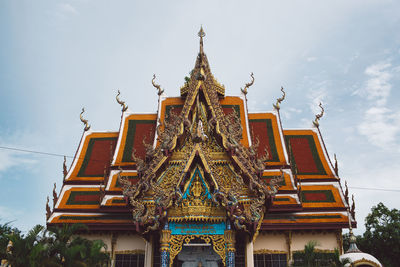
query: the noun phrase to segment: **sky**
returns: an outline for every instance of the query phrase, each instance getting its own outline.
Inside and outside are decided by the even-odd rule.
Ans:
[[[254,71],[255,81],[248,94],[249,111],[270,111],[283,86],[288,96],[280,106],[283,128],[311,128],[319,103],[323,103],[325,114],[320,123],[320,128],[330,156],[337,155],[341,182],[348,181],[350,193],[355,195],[357,227],[356,234],[363,234],[365,217],[373,206],[381,202],[390,208],[400,208],[400,28],[400,2],[387,0],[331,1],[298,1],[294,0],[270,1],[146,1],[60,0],[18,1],[0,0],[0,146],[71,156],[75,154],[84,129],[78,117],[82,107],[86,109],[85,115],[94,131],[118,131],[121,115],[120,105],[114,100],[118,89],[132,112],[155,112],[157,108],[157,94],[151,83],[153,73],[168,96],[178,96],[185,77],[194,66],[199,46],[197,33],[201,24],[206,32],[204,46],[212,71],[219,82],[225,85],[227,95],[239,95],[241,86],[250,81],[250,73]],[[13,151],[0,148],[0,223],[11,221],[13,225],[25,231],[37,224],[45,224],[45,210],[46,196],[51,194],[55,181],[59,189],[62,182],[63,157]],[[67,165],[71,164],[73,158],[67,158]],[[375,190],[357,189],[361,187]]]

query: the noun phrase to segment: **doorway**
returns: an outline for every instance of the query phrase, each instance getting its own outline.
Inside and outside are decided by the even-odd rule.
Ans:
[[[220,256],[215,252],[210,244],[202,244],[196,243],[198,244],[184,244],[181,252],[177,256],[174,261],[173,267],[196,267],[200,266],[205,267],[218,267],[223,266],[223,264]]]

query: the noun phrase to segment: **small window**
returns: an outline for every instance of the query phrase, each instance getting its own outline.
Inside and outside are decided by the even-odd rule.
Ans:
[[[254,254],[254,266],[257,267],[287,267],[287,255],[283,253],[279,254]]]
[[[115,257],[115,267],[144,267],[144,254],[116,254]]]

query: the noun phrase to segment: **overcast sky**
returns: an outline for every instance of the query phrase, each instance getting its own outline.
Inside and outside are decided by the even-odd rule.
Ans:
[[[121,98],[125,100],[132,112],[156,112],[157,92],[150,84],[153,72],[168,96],[177,96],[187,74],[193,68],[198,49],[198,31],[202,23],[206,34],[204,45],[214,76],[225,86],[227,95],[239,95],[241,87],[249,81],[249,74],[254,71],[255,81],[248,94],[250,111],[269,111],[279,94],[280,85],[286,88],[287,98],[281,105],[282,124],[284,128],[310,128],[321,100],[327,112],[320,122],[320,127],[330,155],[337,154],[342,181],[346,179],[356,200],[357,234],[364,232],[364,219],[372,207],[381,201],[390,208],[400,208],[400,6],[400,1],[373,0],[347,1],[127,1],[76,0],[20,1],[0,0],[0,146],[11,147],[74,156],[84,128],[78,116],[83,105],[93,130],[118,131],[121,113],[115,98],[117,89],[121,90]],[[62,157],[24,153],[0,149],[0,224],[11,220],[16,227],[26,230],[39,223],[44,225],[46,196],[51,194],[54,181],[59,186],[62,182]],[[397,191],[362,190],[354,187],[389,189]]]

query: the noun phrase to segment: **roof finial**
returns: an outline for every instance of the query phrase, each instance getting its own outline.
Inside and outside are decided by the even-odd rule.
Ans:
[[[198,31],[198,35],[200,38],[200,52],[202,55],[203,51],[203,37],[205,37],[205,33],[202,27],[202,24],[199,33]]]
[[[248,91],[247,89],[251,86],[253,85],[254,81],[254,76],[253,71],[250,75],[252,80],[251,81],[251,82],[245,84],[245,85],[244,89],[241,89],[242,93],[245,95],[247,95]]]
[[[345,252],[348,253],[354,253],[361,252],[358,248],[356,244],[356,240],[357,240],[353,233],[352,225],[351,221],[351,217],[350,212],[348,207],[347,209],[348,216],[349,228],[349,244],[350,242],[349,249]]]
[[[351,211],[350,211],[353,218],[355,219],[355,205],[354,194],[352,194],[352,202]]]
[[[58,196],[56,190],[56,183],[54,183],[53,192],[53,210],[57,202],[58,198]]]
[[[315,120],[313,121],[313,125],[318,128],[319,126],[319,121],[322,117],[324,114],[324,109],[321,102],[320,101],[319,107],[321,108],[321,112],[320,113],[315,115]]]
[[[120,90],[118,90],[118,94],[116,96],[116,100],[122,107],[122,112],[125,112],[128,108],[128,107],[125,103],[125,102],[120,100],[119,96],[120,94]]]
[[[155,79],[156,79],[156,75],[154,73],[153,75],[152,84],[158,91],[158,95],[159,97],[162,93],[163,95],[164,90],[161,89],[160,85],[154,83]]]
[[[49,198],[47,195],[46,210],[46,219],[48,220],[50,218],[51,214],[51,210],[49,204]]]
[[[348,188],[347,181],[345,181],[345,194],[344,196],[348,206],[350,206],[349,197],[349,192]]]
[[[273,104],[273,106],[275,109],[279,111],[280,107],[280,103],[285,99],[286,94],[283,87],[281,85],[281,89],[280,89],[283,94],[282,93],[282,97],[278,98],[276,104]]]
[[[88,120],[84,119],[83,116],[82,116],[85,111],[84,108],[82,108],[82,112],[80,114],[80,119],[85,126],[84,131],[88,131],[90,129],[90,125],[88,124]]]
[[[63,179],[64,181],[68,173],[66,163],[66,156],[64,156],[63,167]]]
[[[338,163],[337,159],[336,154],[334,154],[334,158],[335,162],[334,169],[336,175],[339,176]]]

